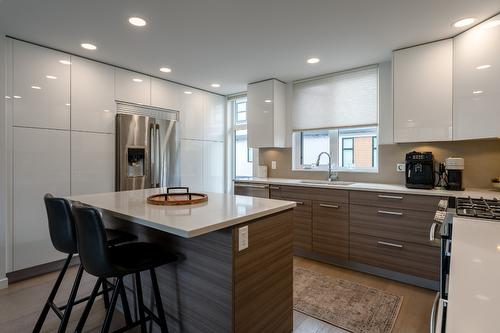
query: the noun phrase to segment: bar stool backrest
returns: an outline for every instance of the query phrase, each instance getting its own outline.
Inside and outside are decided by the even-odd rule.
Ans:
[[[72,209],[76,227],[78,250],[81,262],[88,273],[98,277],[107,277],[111,272],[113,267],[110,262],[105,230],[100,214],[95,208],[83,206],[79,204],[75,203]]]
[[[73,254],[77,253],[76,232],[70,205],[69,201],[63,198],[58,198],[54,197],[50,194],[46,194],[44,197],[48,220],[49,232],[53,246],[58,251],[68,254]]]

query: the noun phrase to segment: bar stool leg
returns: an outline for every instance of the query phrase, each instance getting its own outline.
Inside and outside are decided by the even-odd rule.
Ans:
[[[109,307],[109,295],[107,290],[109,286],[109,283],[106,278],[105,280],[104,278],[102,286],[103,296],[104,305],[107,310]]]
[[[147,333],[146,325],[145,320],[144,305],[143,301],[142,286],[141,281],[140,272],[136,272],[138,273],[135,273],[136,277],[136,287],[137,291],[138,305],[139,315],[141,323],[141,333]]]
[[[71,313],[77,294],[78,290],[84,270],[83,265],[80,264],[77,273],[75,281],[73,285],[63,317],[58,330],[58,333],[64,333],[68,324]]]
[[[153,269],[150,269],[150,273],[152,284],[158,316],[160,323],[161,332],[164,333],[169,333],[168,328],[165,316],[165,314],[161,297],[159,288],[155,271],[154,267]]]
[[[127,297],[126,292],[124,285],[123,280],[122,281],[120,291],[122,305],[123,307],[124,315],[126,322],[127,326],[128,326],[132,325],[133,321],[132,320],[130,309]]]
[[[58,277],[46,302],[39,317],[33,330],[33,333],[38,333],[40,332],[50,308],[50,305],[54,300],[58,290],[71,261],[73,255],[69,254]]]
[[[112,320],[119,294],[120,294],[123,281],[121,277],[117,279],[112,295],[109,307],[106,314],[105,320],[103,326],[101,330],[101,333],[108,333]]]
[[[87,302],[86,306],[79,321],[75,330],[75,333],[81,333],[84,327],[86,321],[91,310],[92,306],[99,291],[99,289],[102,283],[103,283],[103,279],[99,278],[96,283]]]

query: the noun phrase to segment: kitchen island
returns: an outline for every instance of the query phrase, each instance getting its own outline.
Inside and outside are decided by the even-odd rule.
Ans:
[[[146,198],[151,195],[165,192],[166,188],[75,196],[68,199],[95,207],[102,211],[106,225],[137,234],[140,241],[154,242],[180,256],[176,265],[166,265],[157,269],[161,292],[170,332],[291,332],[293,327],[293,286],[292,211],[296,202],[247,197],[227,194],[209,193],[207,202],[189,206],[159,206],[147,204]],[[143,286],[146,304],[153,304],[149,278],[144,275]],[[130,276],[126,284],[133,298],[133,284]]]

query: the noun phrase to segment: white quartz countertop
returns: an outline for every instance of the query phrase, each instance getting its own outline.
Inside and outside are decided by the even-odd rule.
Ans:
[[[259,198],[217,193],[207,193],[208,201],[200,204],[180,206],[161,206],[148,204],[146,200],[148,196],[166,192],[166,188],[152,189],[73,196],[68,198],[73,201],[78,201],[88,205],[93,206],[122,219],[183,237],[188,238],[197,236],[225,228],[295,207],[295,202]]]
[[[240,183],[253,183],[279,185],[287,185],[309,187],[329,188],[336,189],[381,192],[426,195],[464,197],[470,196],[479,198],[484,197],[485,199],[500,198],[500,191],[496,191],[493,189],[467,189],[464,191],[453,191],[433,189],[429,190],[423,189],[411,189],[402,185],[394,184],[373,183],[353,182],[345,182],[348,184],[342,184],[342,181],[336,185],[335,182],[329,184],[322,181],[318,181],[307,179],[266,178],[258,178],[254,177],[250,178],[235,179],[234,181]]]
[[[500,313],[500,222],[494,220],[459,218],[455,217],[453,221],[451,260],[449,283],[448,305],[446,323],[446,333],[500,332],[500,322],[498,317]]]

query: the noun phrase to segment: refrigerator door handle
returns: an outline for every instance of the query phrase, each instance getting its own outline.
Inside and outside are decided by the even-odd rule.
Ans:
[[[160,125],[156,123],[156,162],[157,160],[156,167],[156,186],[154,187],[160,187],[162,175],[161,177],[161,152],[160,150],[161,148]]]
[[[150,127],[150,143],[149,147],[150,163],[150,172],[149,170],[151,187],[155,187],[156,178],[155,169],[155,157],[156,159],[155,152],[155,132],[154,125],[153,123]]]

